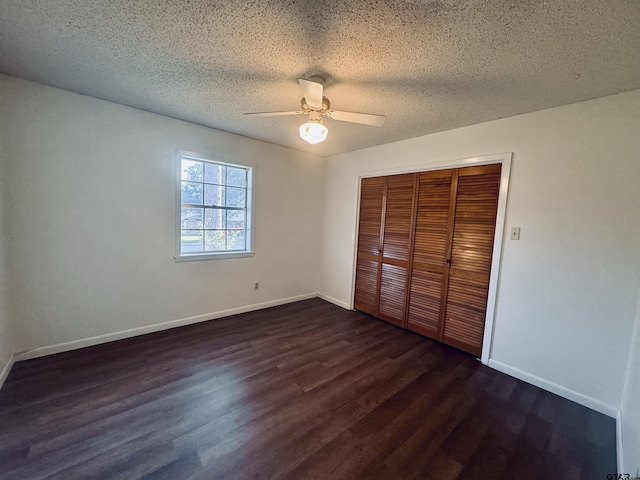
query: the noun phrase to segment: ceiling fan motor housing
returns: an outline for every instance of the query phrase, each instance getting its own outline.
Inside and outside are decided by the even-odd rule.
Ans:
[[[323,96],[322,99],[322,109],[315,109],[309,105],[304,97],[301,100],[301,108],[305,113],[318,112],[322,115],[326,114],[326,113],[330,108],[330,102],[328,98]]]

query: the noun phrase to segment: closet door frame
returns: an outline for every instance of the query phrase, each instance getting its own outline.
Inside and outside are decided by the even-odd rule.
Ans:
[[[374,177],[437,170],[492,164],[502,164],[501,172],[492,257],[484,330],[482,353],[480,359],[483,364],[487,365],[491,357],[498,286],[501,268],[501,262],[503,243],[506,235],[505,228],[505,222],[511,165],[513,152],[461,159],[439,161],[426,164],[393,167],[389,169],[359,172],[358,177],[358,182],[356,206],[356,215],[353,238],[354,239],[353,266],[351,284],[350,309],[354,308],[355,283],[359,216],[360,187],[362,178]]]

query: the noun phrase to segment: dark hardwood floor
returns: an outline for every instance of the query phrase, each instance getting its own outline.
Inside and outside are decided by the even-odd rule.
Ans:
[[[243,479],[247,478],[328,479],[604,479],[615,470],[615,423],[612,419],[486,367],[469,355],[359,313],[347,311],[320,300],[315,299],[15,364],[0,394],[0,479]]]

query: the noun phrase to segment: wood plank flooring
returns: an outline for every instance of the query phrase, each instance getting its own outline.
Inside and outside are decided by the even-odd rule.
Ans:
[[[272,479],[603,479],[615,470],[615,422],[610,418],[488,368],[467,354],[356,312],[347,311],[318,299],[314,299],[15,364],[0,394],[0,479]]]

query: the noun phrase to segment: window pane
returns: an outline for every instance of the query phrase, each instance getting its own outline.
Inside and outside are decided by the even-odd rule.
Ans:
[[[181,253],[194,253],[203,251],[203,230],[181,230]]]
[[[237,167],[213,160],[204,159],[196,154],[187,154],[179,158],[179,179],[181,191],[178,206],[180,237],[179,254],[196,255],[211,253],[236,252],[246,251],[249,238],[250,227],[249,222],[250,216],[247,210],[247,203],[250,189],[249,181],[251,168],[239,166]]]
[[[202,229],[203,225],[203,209],[199,208],[182,208],[181,217],[181,229]]]
[[[224,251],[226,248],[226,235],[224,230],[206,230],[205,233],[205,251],[211,252],[212,251]]]
[[[226,199],[228,207],[234,207],[245,208],[246,204],[246,190],[242,188],[227,187],[227,192],[227,199]]]
[[[231,210],[227,212],[227,224],[226,228],[231,230],[232,229],[245,229],[245,211],[239,211]]]
[[[202,205],[203,188],[202,184],[184,181],[183,180],[182,185],[181,203],[194,204]]]
[[[181,163],[182,171],[182,180],[202,181],[203,173],[203,163],[198,161],[188,160],[183,158]]]
[[[227,230],[227,250],[246,250],[245,243],[245,230]]]
[[[209,183],[224,185],[226,181],[226,173],[227,167],[210,163],[206,163],[205,166],[204,182]]]
[[[205,229],[223,229],[227,228],[226,223],[227,211],[222,209],[211,209],[207,208],[205,211]]]
[[[232,167],[227,167],[227,185],[232,186],[242,187],[246,187],[246,170]]]
[[[206,205],[225,206],[225,187],[221,186],[211,185],[205,184],[204,189],[204,204]]]

